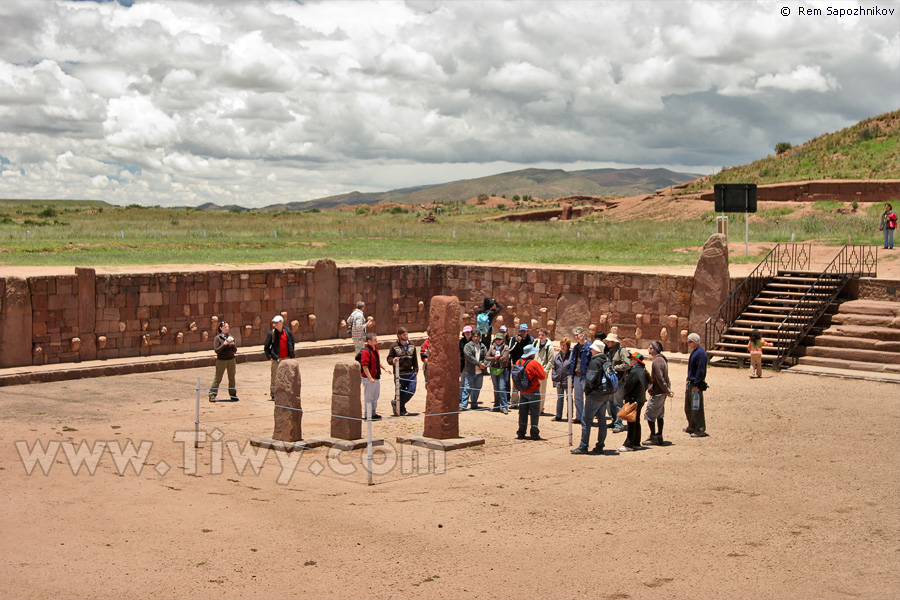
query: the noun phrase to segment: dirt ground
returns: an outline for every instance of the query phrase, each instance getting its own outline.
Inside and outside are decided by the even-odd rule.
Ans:
[[[900,409],[896,385],[782,373],[750,381],[745,370],[711,368],[706,407],[709,438],[697,439],[685,435],[681,393],[668,403],[665,436],[672,444],[619,455],[571,456],[565,424],[542,418],[542,442],[515,440],[516,415],[475,412],[461,414],[461,433],[486,439],[482,447],[451,452],[422,474],[397,461],[396,434],[422,432],[422,417],[375,422],[374,435],[387,441],[369,487],[358,452],[330,456],[320,449],[290,454],[266,452],[257,475],[249,463],[240,474],[237,463],[251,452],[249,437],[271,435],[273,409],[267,398],[268,364],[238,365],[239,403],[200,403],[203,441],[195,456],[192,447],[196,380],[208,386],[212,368],[0,388],[0,479],[2,486],[0,598],[190,597],[708,599],[735,598],[897,598],[900,585]],[[332,366],[347,355],[302,359],[305,438],[327,433]],[[83,442],[98,455],[72,474],[72,459]],[[379,412],[388,415],[392,382],[384,381]],[[671,363],[672,382],[684,381],[686,365]],[[419,391],[409,408],[424,410],[424,390]],[[607,448],[620,446],[625,434],[609,434]],[[129,439],[139,457],[127,467]]]

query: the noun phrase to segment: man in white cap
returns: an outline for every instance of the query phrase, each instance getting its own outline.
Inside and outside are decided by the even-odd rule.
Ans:
[[[580,445],[571,451],[572,454],[603,454],[607,430],[606,424],[603,417],[606,411],[608,403],[613,399],[615,394],[608,381],[604,388],[603,379],[606,375],[606,368],[609,360],[605,353],[605,347],[603,341],[595,340],[590,347],[591,358],[588,364],[585,379],[584,388],[586,393],[583,410],[583,417],[581,421],[582,431]],[[598,426],[598,436],[596,445],[592,450],[588,450],[592,423],[596,415],[600,415],[600,422]]]
[[[268,334],[264,346],[265,355],[270,362],[271,369],[270,386],[270,399],[274,401],[275,382],[278,365],[280,361],[286,358],[294,358],[294,346],[295,342],[291,330],[284,330],[284,318],[280,315],[275,315],[272,320],[273,329]]]
[[[706,352],[700,344],[701,339],[698,333],[690,333],[687,338],[690,351],[685,394],[685,412],[688,424],[684,431],[694,437],[708,437],[705,426],[704,399],[703,394],[707,387],[705,380],[708,360]]]
[[[610,360],[620,382],[624,382],[626,374],[631,365],[629,352],[621,346],[620,341],[616,333],[608,333],[603,341],[606,346],[605,353]],[[619,433],[625,431],[627,426],[617,415],[624,405],[624,386],[620,385],[608,407],[610,417],[612,421],[613,433]]]
[[[537,441],[541,440],[538,424],[540,413],[540,382],[546,378],[546,372],[538,361],[534,358],[538,350],[532,345],[528,345],[523,348],[521,359],[516,363],[516,367],[522,367],[524,375],[527,379],[527,387],[523,386],[516,376],[517,368],[512,375],[513,384],[520,390],[518,429],[517,434],[517,439],[526,439],[525,433],[530,418],[530,439]]]

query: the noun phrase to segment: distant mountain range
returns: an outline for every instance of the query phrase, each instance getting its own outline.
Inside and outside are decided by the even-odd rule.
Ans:
[[[507,197],[528,195],[544,199],[577,195],[606,196],[633,196],[652,192],[658,189],[695,180],[702,175],[676,172],[664,168],[650,169],[616,169],[612,168],[570,171],[531,168],[473,179],[370,193],[355,192],[306,201],[265,206],[262,210],[277,211],[292,211],[334,208],[343,205],[370,205],[382,202],[392,202],[404,204],[425,204],[433,202],[462,202],[482,194]],[[234,205],[222,207],[208,202],[198,208],[210,210],[231,210],[242,208]]]

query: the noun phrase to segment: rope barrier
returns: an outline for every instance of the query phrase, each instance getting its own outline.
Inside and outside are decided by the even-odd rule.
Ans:
[[[372,425],[404,419],[417,419],[421,417],[438,417],[469,412],[490,413],[499,413],[502,406],[481,406],[471,409],[464,409],[437,413],[391,416],[376,420],[371,418],[373,403],[364,400],[368,417],[355,417],[335,414],[328,412],[274,404],[269,400],[263,401],[247,398],[243,402],[287,409],[324,417],[331,419],[336,418],[368,423],[367,444],[360,458],[363,463],[363,470],[367,472],[367,485],[374,485],[373,471]],[[195,447],[199,447],[198,442],[200,425],[212,427],[221,431],[255,440],[278,442],[269,437],[220,426],[218,423],[265,418],[271,415],[254,415],[204,421],[200,420],[200,403],[201,393],[210,389],[202,387],[198,378],[196,388],[195,435]],[[552,442],[568,437],[568,444],[572,446],[572,435],[573,415],[571,411],[571,405],[573,397],[571,381],[565,396],[567,403],[567,429],[561,429],[545,423],[541,425],[541,429],[547,436],[540,440]],[[453,457],[472,456],[467,451],[480,452],[484,455],[484,450],[496,450],[516,446],[521,447],[521,440],[510,440],[506,442],[493,442],[490,447],[474,446],[453,450]],[[518,402],[512,409],[544,402],[549,399],[559,400],[558,388],[554,387],[552,392],[542,395],[539,389],[528,395],[536,398]],[[302,440],[294,445],[305,453],[312,451],[332,457],[334,448],[304,446]],[[469,466],[476,466],[509,459],[516,456],[508,456],[466,464]],[[406,444],[401,444],[399,450],[390,455],[394,461],[407,459],[403,450]],[[409,456],[421,461],[420,452],[425,451],[428,457],[439,450],[417,450]],[[420,473],[409,476],[395,477],[378,483],[384,483],[416,477],[426,473]],[[271,389],[271,386],[243,386],[240,390]],[[607,427],[605,415],[597,424],[592,423],[590,427]],[[520,391],[492,390],[496,394],[505,394],[509,396]],[[480,392],[486,389],[483,385],[478,388],[468,388],[469,392],[476,391]],[[323,384],[316,386],[304,386],[304,390],[310,387],[331,387]],[[552,444],[546,450],[558,449],[558,445]],[[497,414],[489,416],[504,419],[508,417]],[[346,475],[338,478],[345,481]],[[464,390],[465,386],[461,384],[460,389]],[[322,473],[313,473],[317,476]]]

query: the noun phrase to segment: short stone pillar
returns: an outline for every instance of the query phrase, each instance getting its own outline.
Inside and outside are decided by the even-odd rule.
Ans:
[[[334,367],[332,388],[331,423],[331,437],[343,440],[356,440],[362,438],[361,375],[359,365],[354,361],[344,361],[337,363]]]
[[[345,361],[335,364],[333,374],[330,437],[317,438],[304,441],[304,445],[311,447],[321,445],[343,451],[352,451],[367,447],[368,440],[362,434],[361,372],[359,364],[354,361]],[[381,438],[372,438],[372,446],[381,446],[385,441]]]
[[[280,361],[276,372],[275,389],[274,431],[272,439],[287,442],[294,442],[302,440],[301,372],[299,362],[295,359],[285,359]]]

